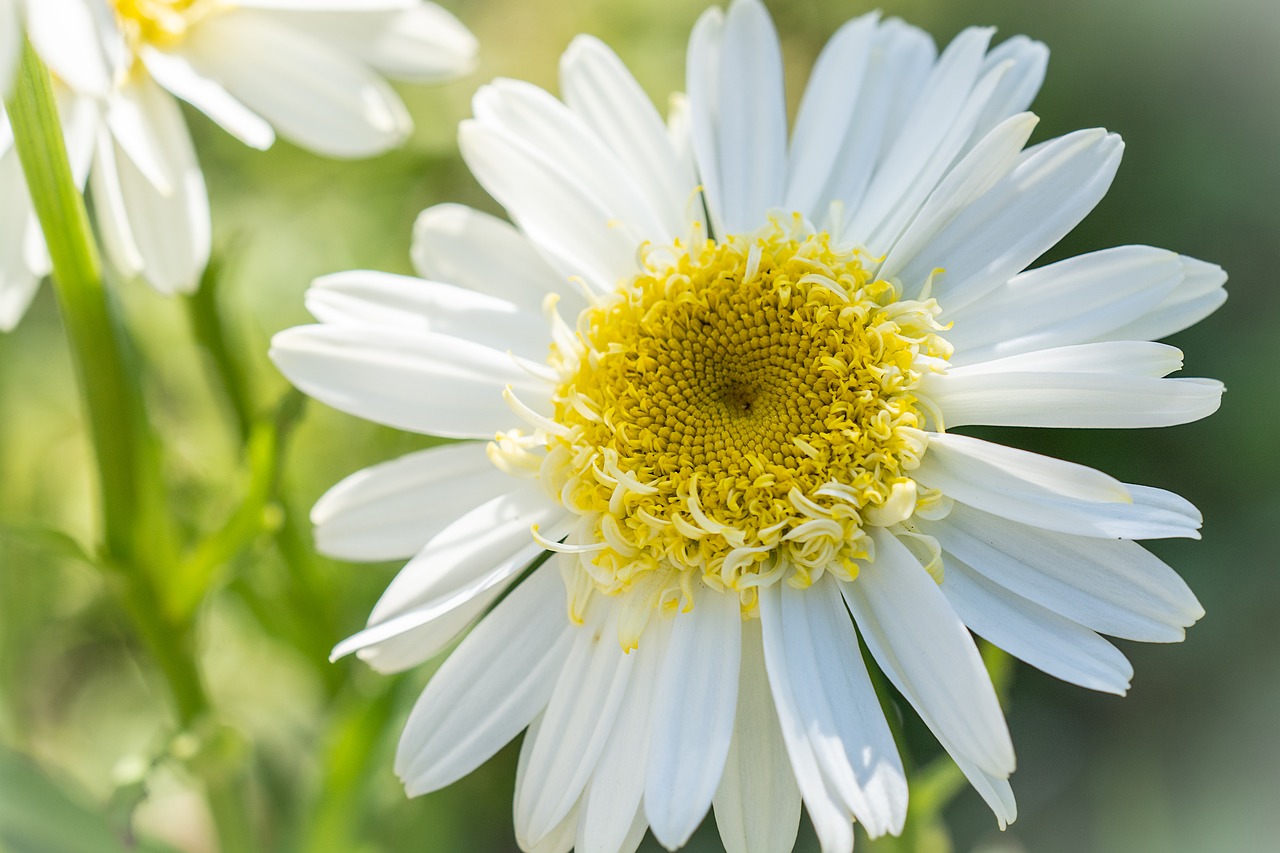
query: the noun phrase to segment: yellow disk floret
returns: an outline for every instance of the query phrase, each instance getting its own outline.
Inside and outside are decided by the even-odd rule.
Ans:
[[[172,46],[181,40],[192,25],[215,9],[226,4],[220,0],[111,0],[129,45],[135,52],[143,45]]]
[[[544,483],[581,522],[564,549],[576,552],[577,578],[570,578],[571,597],[628,593],[628,601],[641,608],[688,606],[692,581],[739,593],[746,616],[755,612],[757,587],[783,580],[803,588],[827,570],[850,580],[872,545],[865,529],[909,520],[920,502],[932,500],[909,476],[925,449],[923,403],[915,393],[924,372],[944,365],[951,348],[936,333],[938,308],[934,300],[903,300],[896,285],[870,275],[875,263],[861,250],[836,248],[827,234],[788,231],[777,225],[759,234],[646,253],[643,272],[579,316],[575,333],[562,329],[550,360],[561,376],[551,428],[539,430],[547,451],[540,470]]]

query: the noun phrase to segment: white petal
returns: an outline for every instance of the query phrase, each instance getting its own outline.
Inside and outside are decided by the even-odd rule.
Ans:
[[[820,842],[822,853],[851,853],[854,843],[852,816],[849,809],[824,777],[793,687],[794,675],[791,671],[781,615],[780,590],[776,585],[760,589],[763,652],[772,698],[796,783]]]
[[[1007,777],[1015,767],[1013,749],[995,692],[972,638],[932,578],[903,544],[884,528],[872,528],[876,559],[863,565],[855,581],[839,584],[869,649],[889,679],[945,739],[949,750],[996,777]]]
[[[926,486],[939,489],[961,501],[979,505],[979,501],[994,507],[1014,506],[1023,501],[1051,502],[1062,499],[1093,502],[1128,503],[1132,500],[1124,486],[1109,476],[1088,467],[962,435],[930,433],[928,450],[913,477]]]
[[[560,71],[561,87],[565,103],[587,123],[616,156],[625,173],[633,178],[670,235],[680,235],[684,229],[684,211],[697,184],[693,172],[678,156],[659,113],[618,57],[598,39],[583,35],[575,38],[561,59]]]
[[[683,231],[680,214],[682,208],[667,205],[654,209],[640,188],[640,183],[650,181],[650,176],[643,172],[632,175],[586,122],[567,106],[540,88],[524,82],[503,79],[481,88],[473,99],[473,111],[478,122],[521,142],[532,155],[563,164],[575,183],[609,213],[612,228],[627,232],[637,244],[649,240],[661,243],[669,242]]]
[[[1183,365],[1183,353],[1175,347],[1157,343],[1138,341],[1109,341],[1041,349],[968,364],[949,370],[949,375],[962,376],[995,375],[1013,373],[1076,373],[1096,375],[1123,375],[1159,378],[1181,369]]]
[[[1077,535],[1104,538],[1135,538],[1198,537],[1199,513],[1176,495],[1132,485],[1121,484],[1106,475],[1086,467],[954,434],[930,435],[930,449],[912,476],[922,484],[938,489],[964,504],[1021,523]]]
[[[1212,313],[1226,301],[1226,293],[1222,288],[1228,277],[1219,266],[1184,256],[1178,256],[1185,275],[1179,285],[1160,302],[1136,319],[1099,337],[1106,339],[1156,340],[1178,332],[1198,322]]]
[[[840,147],[825,188],[813,208],[814,221],[819,221],[832,203],[839,206],[843,217],[852,216],[859,208],[879,162],[894,149],[898,134],[928,78],[936,55],[936,48],[928,34],[897,19],[889,19],[878,28],[872,48],[865,80],[856,95],[851,91],[837,96],[842,102],[837,105],[827,104],[830,110],[843,110],[845,99],[857,114],[840,140]]]
[[[16,148],[11,146],[0,154],[0,331],[6,332],[12,330],[22,318],[36,292],[43,270],[38,271],[32,268],[25,245],[30,241],[40,240],[38,224],[35,219]]]
[[[1045,77],[1049,53],[1045,45],[1021,35],[1017,35],[1006,40],[988,53],[984,63],[984,72],[1011,61],[1013,65],[1004,76],[975,125],[973,139],[975,143],[1007,118],[1027,109],[1035,98]]]
[[[735,725],[725,768],[713,801],[716,823],[727,853],[788,853],[794,848],[801,809],[801,798],[788,757],[768,679],[759,618],[743,624],[743,644]]]
[[[696,26],[690,42],[687,74],[695,150],[716,235],[748,233],[765,223],[765,213],[783,202],[786,176],[786,117],[781,50],[772,20],[760,0],[734,0],[722,21],[718,16],[704,15]]]
[[[589,612],[584,625],[573,628],[573,647],[556,683],[516,795],[514,809],[517,836],[530,844],[536,844],[552,832],[577,802],[605,746],[627,689],[636,657],[625,654],[617,641],[617,608],[610,602],[596,601],[595,613]]]
[[[957,613],[972,631],[1021,660],[1053,676],[1087,688],[1123,695],[1128,689],[1133,669],[1121,652],[1094,632],[996,584],[947,553],[942,590]]]
[[[114,135],[101,134],[91,181],[106,244],[115,264],[128,274],[139,274],[162,294],[194,292],[209,258],[211,247],[211,226],[207,191],[188,130],[177,103],[146,75],[136,75],[128,85],[136,119],[150,124],[148,135],[174,178],[168,190],[156,187]]]
[[[953,324],[946,337],[955,349],[951,364],[962,365],[1031,351],[1076,344],[1109,336],[1112,331],[1146,314],[1175,291],[1184,278],[1184,267],[1175,253],[1146,246],[1123,246],[1079,256],[1019,274],[961,311],[948,311],[944,317]],[[1142,340],[1133,336],[1114,336],[1118,339]]]
[[[183,164],[179,163],[159,122],[152,118],[160,108],[157,101],[169,98],[155,85],[143,83],[118,87],[107,101],[106,123],[119,148],[160,195],[170,195],[177,183]]]
[[[544,297],[549,293],[567,291],[567,281],[538,254],[527,238],[508,223],[488,214],[458,204],[442,204],[423,210],[415,223],[411,259],[422,278],[451,283],[513,303],[529,310],[540,311]],[[577,298],[571,290],[567,296]]]
[[[778,584],[779,594],[761,597],[762,618],[769,607],[771,620],[781,620],[781,641],[796,712],[829,787],[837,793],[871,837],[901,833],[907,810],[907,787],[905,774],[891,733],[861,657],[861,650],[853,625],[834,579],[825,577],[805,591]]]
[[[994,31],[990,28],[969,28],[956,37],[938,59],[899,132],[892,142],[857,208],[849,211],[850,219],[845,234],[881,253],[888,247],[968,139],[978,114],[994,90],[996,78],[987,79],[984,85],[977,86],[987,45]]]
[[[440,667],[417,702],[404,728],[396,754],[395,771],[412,797],[444,787],[473,771],[514,737],[545,707],[568,652],[572,633],[564,611],[564,587],[554,566],[546,566],[524,581],[485,618]]]
[[[638,648],[629,653],[635,660],[627,693],[585,794],[577,841],[578,853],[614,853],[624,848],[641,807],[647,761],[651,740],[651,710],[661,667],[665,659],[670,625],[664,619],[653,619],[640,639]]]
[[[1010,118],[986,135],[942,180],[923,205],[915,219],[893,246],[877,274],[883,278],[893,278],[966,207],[984,194],[1012,168],[1038,120],[1033,114],[1023,113]]]
[[[846,137],[854,130],[854,126],[871,118],[859,114],[859,94],[874,52],[872,48],[878,32],[879,12],[872,12],[848,21],[828,41],[816,61],[805,89],[796,120],[788,155],[789,167],[784,209],[800,212],[812,221],[821,220],[816,204],[835,167]]]
[[[403,104],[389,86],[366,66],[335,49],[252,11],[232,11],[207,18],[190,31],[177,50],[200,75],[216,81],[247,108],[271,122],[281,135],[320,154],[335,157],[363,157],[381,153],[402,143],[412,126]]]
[[[479,182],[505,208],[527,236],[565,276],[578,276],[602,291],[611,291],[620,279],[635,273],[638,242],[625,227],[613,227],[613,212],[571,175],[572,164],[554,162],[524,145],[522,141],[496,129],[473,121],[464,121],[459,128],[459,142],[465,161]]]
[[[277,22],[339,49],[392,78],[422,82],[436,82],[467,73],[474,68],[478,44],[474,36],[450,13],[434,3],[417,3],[345,4],[350,8],[329,10],[317,9],[315,3],[305,10],[276,12],[273,16]]]
[[[539,484],[529,481],[514,481],[507,492],[491,498],[473,509],[460,513],[439,533],[430,539],[412,560],[393,579],[371,612],[368,625],[375,626],[394,617],[438,601],[505,564],[531,551],[534,557],[543,551],[529,531],[534,524],[554,528],[565,512],[543,493]],[[512,567],[518,571],[523,565]]]
[[[373,648],[413,630],[433,642],[424,644],[420,659],[425,660],[446,644],[470,619],[458,617],[449,619],[445,627],[435,631],[419,631],[443,619],[480,596],[507,585],[544,552],[530,534],[531,525],[539,524],[547,535],[558,538],[569,531],[561,509],[539,494],[537,485],[525,483],[506,495],[491,500],[462,516],[435,537],[398,574],[373,608],[367,627],[338,644],[330,655],[335,660],[351,653]]]
[[[1114,360],[1108,373],[1016,369],[1004,372],[995,369],[926,376],[918,392],[933,401],[943,411],[947,428],[973,424],[1070,428],[1136,428],[1168,426],[1198,420],[1211,414],[1218,409],[1223,388],[1219,381],[1200,379],[1164,379],[1115,371],[1125,363]]]
[[[518,420],[503,400],[502,389],[509,385],[530,406],[548,399],[549,389],[522,367],[521,359],[462,339],[431,333],[416,333],[395,329],[315,324],[286,330],[273,337],[270,355],[275,364],[301,391],[341,411],[401,429],[455,438],[492,438],[497,431],[514,426]]]
[[[307,308],[321,322],[328,323],[379,326],[439,333],[468,340],[500,351],[509,350],[532,360],[545,360],[552,340],[548,327],[541,315],[524,310],[509,302],[448,284],[372,271],[347,271],[316,279],[305,295]]]
[[[430,448],[361,470],[332,487],[315,505],[310,513],[318,552],[340,559],[375,561],[410,557],[457,517],[511,488],[515,482],[488,461],[485,444],[468,442]]]
[[[206,72],[196,68],[188,57],[182,54],[158,49],[145,44],[138,53],[147,70],[158,84],[177,97],[188,102],[246,145],[259,150],[270,148],[275,140],[275,132],[269,123],[234,97],[216,80],[208,76]]]
[[[127,60],[123,38],[116,26],[113,13],[108,4],[91,0],[29,0],[25,3],[27,35],[42,60],[61,81],[77,92],[105,97],[111,89],[116,72]]]
[[[934,279],[934,296],[953,312],[1007,281],[1055,244],[1092,210],[1108,189],[1120,162],[1123,146],[1118,137],[1097,129],[1078,131],[1025,150],[1015,168],[983,196],[964,210],[903,268],[899,277],[913,287],[920,285],[939,267],[945,271]]]
[[[723,771],[733,731],[741,655],[742,625],[737,594],[717,592],[700,586],[695,592],[693,611],[676,615],[669,650],[661,672],[654,704],[653,741],[646,776],[644,800],[646,813],[654,836],[670,850],[685,844],[709,809]]]
[[[1183,580],[1172,569],[1136,543],[1074,536],[1033,528],[958,505],[945,521],[922,523],[920,528],[936,538],[945,550],[982,575],[1025,598],[1096,631],[1128,639],[1150,642],[1181,641],[1185,629],[1203,615],[1203,609]]]

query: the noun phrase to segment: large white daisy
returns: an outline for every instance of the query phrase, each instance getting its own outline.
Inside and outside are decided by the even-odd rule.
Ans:
[[[162,292],[190,292],[196,287],[210,253],[210,219],[206,186],[176,97],[187,101],[248,145],[265,150],[278,134],[314,152],[333,157],[362,157],[381,153],[403,142],[412,127],[405,106],[383,77],[429,83],[468,71],[472,65],[477,43],[451,14],[424,0],[59,0],[28,2],[27,25],[31,41],[51,68],[67,101],[78,99],[75,110],[90,114],[88,173],[101,234],[112,261],[125,275],[139,275]],[[31,240],[14,229],[0,233],[0,329],[11,328],[21,317],[41,274],[40,249],[20,248]],[[11,139],[6,122],[0,142],[0,205],[26,203],[20,170],[3,162]],[[0,18],[6,5],[16,0],[0,0]]]
[[[527,726],[515,787],[516,836],[527,851],[633,851],[647,826],[670,849],[684,844],[712,805],[728,851],[788,851],[803,801],[825,851],[849,851],[856,819],[872,836],[901,831],[908,801],[904,770],[862,659],[862,644],[1004,822],[1014,820],[1014,753],[999,705],[970,630],[1062,680],[1124,694],[1132,668],[1101,633],[1141,641],[1177,641],[1203,611],[1184,582],[1133,540],[1198,535],[1199,513],[1179,496],[952,431],[967,424],[1146,428],[1196,420],[1218,408],[1217,381],[1163,378],[1182,364],[1178,350],[1152,341],[1192,324],[1223,302],[1221,269],[1162,249],[1128,245],[1026,270],[1084,217],[1106,192],[1122,153],[1118,136],[1088,129],[1024,149],[1048,51],[1022,36],[990,49],[991,29],[967,29],[938,56],[928,35],[899,21],[864,15],[842,28],[819,57],[788,143],[778,38],[760,2],[740,0],[699,19],[688,50],[688,105],[668,127],[614,54],[590,37],[575,41],[561,62],[562,101],[533,86],[504,79],[482,89],[459,137],[469,167],[517,225],[454,205],[429,209],[419,221],[413,254],[422,280],[363,271],[318,280],[306,300],[320,324],[283,331],[273,342],[273,359],[298,387],[337,408],[394,427],[465,440],[364,470],[336,486],[314,509],[319,548],[340,558],[412,558],[374,608],[368,628],[337,646],[388,672],[422,663],[480,619],[428,685],[405,727],[395,768],[413,796],[438,789],[469,773]],[[518,581],[545,550],[553,558]]]

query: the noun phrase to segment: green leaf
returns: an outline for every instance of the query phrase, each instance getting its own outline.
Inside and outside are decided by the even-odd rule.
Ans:
[[[86,803],[84,797],[65,790],[26,758],[17,753],[0,749],[0,844],[13,853],[146,853],[177,853],[170,846],[142,840],[133,840],[129,843],[114,832],[107,814]]]

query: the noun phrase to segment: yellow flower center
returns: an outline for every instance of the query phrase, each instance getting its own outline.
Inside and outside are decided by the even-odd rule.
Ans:
[[[111,0],[130,48],[135,54],[140,47],[149,44],[162,47],[173,46],[182,40],[191,26],[207,15],[217,7],[226,4],[218,0]]]
[[[575,334],[562,327],[550,361],[561,377],[551,420],[531,436],[503,435],[494,446],[495,456],[514,454],[531,439],[546,442],[539,475],[564,506],[579,516],[578,529],[560,549],[577,553],[578,577],[570,579],[572,616],[593,592],[626,596],[641,623],[654,608],[688,607],[693,580],[739,594],[745,617],[755,614],[758,587],[784,580],[803,588],[828,571],[852,580],[859,561],[872,558],[866,527],[899,524],[936,496],[918,488],[909,475],[927,446],[922,427],[929,404],[914,393],[925,371],[944,366],[951,347],[937,335],[937,302],[901,299],[895,284],[872,277],[873,261],[862,250],[835,248],[829,236],[773,226],[758,234],[646,252],[643,272],[579,316]]]

